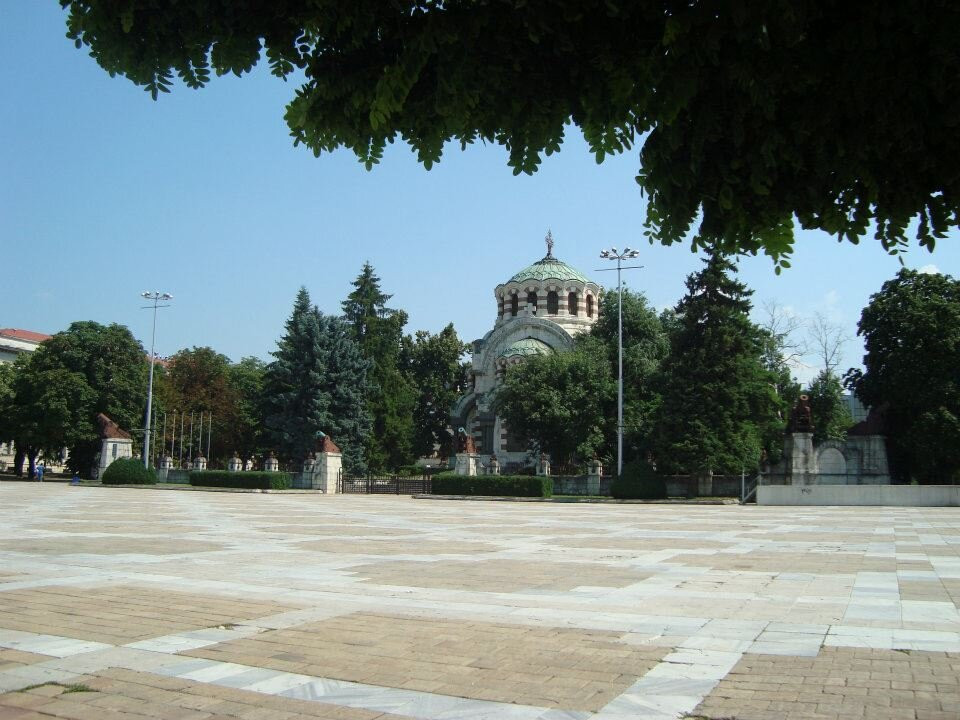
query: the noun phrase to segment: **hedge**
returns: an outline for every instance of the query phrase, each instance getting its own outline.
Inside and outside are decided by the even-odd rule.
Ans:
[[[292,479],[290,473],[274,472],[250,472],[208,471],[192,471],[189,476],[191,486],[249,489],[289,489],[292,485]]]
[[[118,458],[111,463],[102,474],[101,484],[114,485],[157,484],[157,473],[151,468],[144,467],[143,461],[132,458]]]
[[[439,495],[492,496],[531,497],[553,497],[553,479],[545,476],[496,475],[480,476],[465,476],[447,472],[435,475],[432,480],[432,493]]]
[[[611,484],[611,494],[614,498],[623,499],[665,499],[667,495],[666,478],[656,473],[649,463],[642,461],[635,461],[624,466],[622,475],[614,480]]]

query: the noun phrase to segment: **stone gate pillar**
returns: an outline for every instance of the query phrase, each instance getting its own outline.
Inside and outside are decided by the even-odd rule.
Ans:
[[[595,458],[589,464],[587,480],[587,486],[588,494],[596,496],[600,494],[600,483],[602,475],[602,465],[600,460]]]
[[[475,453],[457,453],[455,471],[457,475],[473,476],[477,476],[477,469],[479,462],[479,455]]]
[[[318,442],[318,450],[314,464],[311,488],[320,490],[326,494],[336,494],[338,490],[338,483],[342,470],[342,452],[329,436],[323,435]]]

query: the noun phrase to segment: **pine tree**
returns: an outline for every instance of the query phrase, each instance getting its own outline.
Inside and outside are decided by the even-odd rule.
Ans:
[[[349,338],[347,325],[339,319],[324,316],[316,307],[311,307],[309,295],[305,288],[300,288],[292,313],[285,326],[286,332],[273,354],[276,359],[267,368],[264,380],[264,421],[267,437],[281,457],[294,465],[298,464],[314,449],[318,431],[330,435],[343,451],[345,470],[355,473],[366,471],[361,445],[369,425],[364,407],[357,399],[363,397],[367,389],[367,364],[353,340]]]
[[[729,277],[736,269],[728,260],[715,255],[707,260],[705,269],[687,278],[687,293],[677,306],[679,325],[671,340],[671,350],[660,375],[662,401],[657,413],[654,448],[658,471],[671,473],[708,471],[731,473],[758,467],[767,437],[782,425],[778,412],[781,403],[776,394],[772,374],[764,367],[762,334],[749,320],[751,290]]]
[[[315,309],[316,318],[329,349],[327,368],[327,383],[330,402],[330,419],[328,432],[342,450],[345,471],[355,475],[365,474],[368,469],[364,451],[366,438],[370,435],[371,421],[366,402],[367,385],[367,374],[370,366],[357,343],[352,339],[350,326],[340,318],[325,316]]]
[[[392,296],[382,292],[379,278],[368,261],[353,284],[354,289],[342,304],[345,319],[364,356],[371,364],[367,398],[367,405],[372,421],[372,431],[366,439],[366,458],[371,470],[382,471],[412,462],[414,457],[412,449],[414,430],[413,416],[416,403],[416,390],[399,366],[402,334],[408,318],[406,312],[385,307]]]

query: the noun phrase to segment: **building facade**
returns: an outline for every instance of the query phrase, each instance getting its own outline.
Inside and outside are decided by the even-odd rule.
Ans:
[[[482,463],[488,463],[491,455],[496,456],[504,472],[532,463],[524,440],[512,435],[506,425],[492,410],[491,401],[508,368],[533,355],[561,352],[571,350],[575,336],[589,329],[597,319],[601,287],[576,269],[554,256],[552,236],[547,235],[547,256],[520,270],[495,288],[496,318],[493,328],[482,338],[473,342],[471,386],[455,405],[451,413],[451,425],[454,431],[463,428],[472,437]]]

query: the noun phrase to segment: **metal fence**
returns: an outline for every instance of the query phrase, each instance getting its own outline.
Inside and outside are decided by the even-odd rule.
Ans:
[[[338,480],[338,492],[349,494],[393,494],[397,495],[430,494],[432,485],[431,475],[409,476],[385,475],[351,476],[341,475]]]

